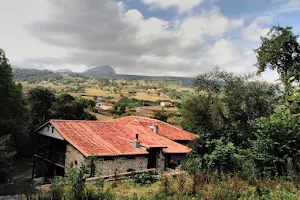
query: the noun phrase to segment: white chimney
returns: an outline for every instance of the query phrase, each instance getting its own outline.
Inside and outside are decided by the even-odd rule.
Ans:
[[[153,126],[149,126],[153,131],[153,133],[158,134],[158,125],[151,125]]]

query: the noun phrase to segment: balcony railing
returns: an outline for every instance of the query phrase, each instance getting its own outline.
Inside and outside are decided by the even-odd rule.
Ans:
[[[38,155],[51,161],[52,162],[57,163],[63,165],[65,164],[65,152],[61,152],[61,149],[60,151],[54,148],[53,147],[52,151],[49,145],[42,145],[38,147],[38,150],[37,155]]]

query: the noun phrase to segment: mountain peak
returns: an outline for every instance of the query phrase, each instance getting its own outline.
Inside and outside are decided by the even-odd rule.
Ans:
[[[83,75],[92,76],[115,76],[116,74],[114,69],[109,65],[105,65],[101,66],[96,66],[98,67],[91,68],[87,70],[82,73]]]

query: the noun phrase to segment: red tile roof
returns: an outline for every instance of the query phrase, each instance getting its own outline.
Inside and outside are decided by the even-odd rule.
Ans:
[[[144,126],[138,123],[134,124],[134,123],[125,124],[112,121],[109,122],[95,121],[60,120],[50,120],[50,122],[64,139],[73,146],[85,156],[108,156],[131,155],[137,155],[148,154],[145,148],[163,148],[164,153],[187,153],[191,151],[191,149],[185,146],[172,141],[164,137],[158,135],[149,130],[145,129]],[[142,148],[135,148],[136,134],[139,134],[139,138]]]
[[[114,121],[119,123],[130,124],[139,124],[143,125],[145,129],[152,130],[149,126],[158,125],[158,135],[162,136],[171,140],[175,140],[179,141],[182,140],[186,140],[190,141],[199,138],[199,136],[195,134],[186,131],[181,127],[172,125],[159,120],[149,118],[133,116],[127,116],[129,117],[125,117],[113,120]]]

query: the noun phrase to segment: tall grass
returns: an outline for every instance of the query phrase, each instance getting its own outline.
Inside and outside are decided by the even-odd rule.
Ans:
[[[248,199],[252,200],[256,199],[263,200],[296,200],[300,199],[300,194],[299,185],[291,180],[281,179],[258,179],[254,184],[252,180],[243,179],[238,176],[230,175],[222,175],[222,176],[212,173],[201,173],[199,172],[192,175],[188,174],[170,175],[164,175],[156,182],[144,185],[135,183],[133,180],[123,180],[106,182],[98,181],[85,183],[83,199],[89,200],[104,199],[111,200],[115,199],[128,200],[153,200],[167,200],[204,199],[229,200],[239,199],[244,200]],[[41,200],[54,199],[53,191],[48,193],[43,192],[26,199],[35,200]],[[68,199],[67,195],[62,195],[62,199]]]

